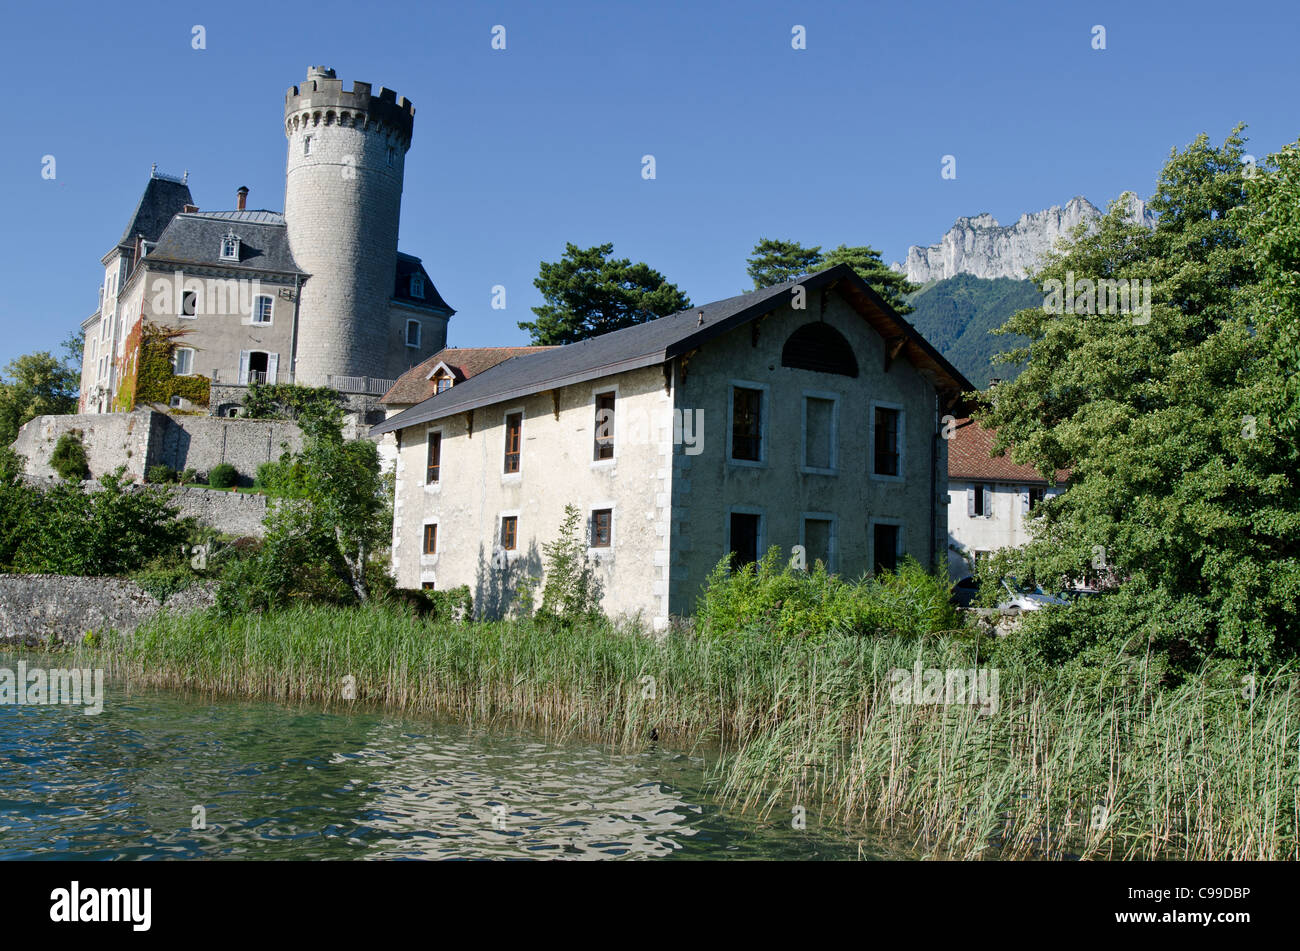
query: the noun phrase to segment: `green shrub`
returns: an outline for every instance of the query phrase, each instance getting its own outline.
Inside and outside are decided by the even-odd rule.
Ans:
[[[774,545],[759,562],[731,570],[729,557],[722,559],[710,574],[696,610],[696,631],[703,637],[720,639],[755,636],[787,640],[820,641],[835,635],[862,635],[879,633],[906,636],[963,630],[963,622],[950,603],[947,579],[928,573],[912,559],[904,559],[896,573],[888,572],[851,582],[827,571],[819,561],[809,571],[793,568]]]
[[[88,480],[90,473],[86,452],[80,430],[72,430],[61,435],[50,458],[50,464],[62,479]]]
[[[301,459],[286,453],[277,461],[269,461],[259,465],[253,486],[271,495],[280,497],[301,498],[306,494],[307,485],[305,468]]]
[[[186,467],[179,475],[179,480],[181,484],[189,485],[198,484],[204,482],[205,478],[202,473],[191,467]]]
[[[177,474],[176,470],[169,466],[164,464],[157,464],[148,467],[146,471],[146,481],[155,484],[161,484],[172,483],[177,480]]]
[[[575,505],[567,504],[558,539],[542,545],[544,560],[544,582],[536,617],[541,623],[569,627],[580,622],[600,618],[601,588],[587,554],[586,541],[580,532],[581,512]]]
[[[237,485],[239,478],[239,473],[231,463],[220,463],[212,469],[209,475],[209,484],[214,488],[227,489]]]
[[[446,590],[424,589],[420,592],[430,604],[429,616],[434,620],[468,621],[473,619],[473,599],[470,589],[466,584],[458,587]]]

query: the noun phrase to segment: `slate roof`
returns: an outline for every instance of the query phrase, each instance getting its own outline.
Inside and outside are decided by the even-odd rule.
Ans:
[[[1034,466],[1015,464],[1008,456],[990,457],[997,431],[985,428],[968,417],[957,421],[948,449],[948,475],[950,480],[954,479],[1027,484],[1048,484],[1041,474]],[[1055,484],[1060,485],[1068,481],[1071,471],[1063,469],[1055,473]]]
[[[151,177],[117,246],[132,249],[137,234],[142,235],[145,241],[156,242],[175,215],[182,212],[185,206],[194,204],[188,185],[168,178]]]
[[[428,273],[424,268],[419,258],[399,251],[397,256],[394,293],[393,298],[405,304],[439,311],[449,317],[456,312],[449,306],[441,296]],[[415,297],[410,294],[410,277],[416,273],[424,274],[424,297]]]
[[[579,342],[511,358],[371,428],[373,436],[489,405],[638,368],[662,364],[777,308],[789,300],[791,288],[801,283],[807,291],[835,287],[891,345],[897,344],[913,365],[930,376],[948,404],[962,409],[961,394],[976,388],[845,263],[800,279],[688,309],[678,313]]]
[[[186,212],[175,216],[143,260],[150,264],[165,262],[171,264],[218,267],[236,270],[252,270],[294,274],[305,274],[294,261],[289,245],[283,216],[269,211]],[[220,256],[222,240],[228,231],[233,231],[240,240],[239,262],[223,261]]]
[[[386,405],[407,405],[419,403],[433,396],[435,391],[435,382],[428,376],[439,363],[443,363],[452,370],[456,385],[512,357],[553,349],[553,347],[524,347],[444,348],[421,363],[402,374],[380,401]]]

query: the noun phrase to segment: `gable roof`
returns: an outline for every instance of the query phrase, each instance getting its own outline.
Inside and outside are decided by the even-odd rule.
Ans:
[[[887,347],[894,347],[934,383],[948,406],[959,406],[962,393],[976,388],[846,264],[840,264],[807,277],[703,305],[579,342],[509,359],[373,427],[370,433],[376,435],[488,405],[629,370],[658,365],[690,351],[787,303],[791,288],[801,284],[807,291],[836,288],[885,340]]]
[[[162,233],[157,243],[142,260],[147,264],[162,262],[176,264],[292,274],[306,274],[297,265],[290,250],[284,218],[276,212],[247,210],[237,211],[177,214]],[[239,258],[238,262],[222,260],[220,255],[222,239],[231,230],[240,240]]]
[[[506,360],[531,353],[554,349],[554,347],[524,347],[444,348],[401,375],[379,402],[390,405],[415,404],[434,396],[436,385],[429,375],[441,364],[445,364],[452,372],[458,384]]]
[[[957,420],[948,449],[948,479],[975,480],[1047,485],[1047,481],[1034,466],[1014,463],[1008,456],[992,457],[991,453],[997,430],[985,428],[971,418]],[[1063,468],[1055,473],[1055,484],[1063,484],[1069,480],[1070,471]]]
[[[174,216],[182,212],[186,206],[194,204],[188,185],[184,182],[153,174],[149,180],[117,246],[121,248],[133,248],[137,233],[150,243],[156,242]]]

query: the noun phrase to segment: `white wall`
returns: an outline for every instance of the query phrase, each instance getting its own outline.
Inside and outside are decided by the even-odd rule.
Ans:
[[[969,517],[968,494],[976,484],[970,480],[952,480],[949,484],[948,527],[950,533],[949,572],[955,581],[971,573],[963,558],[950,548],[956,545],[968,554],[978,551],[992,552],[1005,547],[1017,547],[1030,540],[1026,503],[1029,486],[1015,483],[984,482],[991,490],[991,506],[988,515]],[[1045,498],[1060,494],[1063,488],[1045,488]]]

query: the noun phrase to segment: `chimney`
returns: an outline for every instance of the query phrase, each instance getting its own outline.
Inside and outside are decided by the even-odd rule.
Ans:
[[[240,186],[237,191],[237,199],[236,210],[245,210],[247,196],[249,192],[248,186]]]
[[[199,211],[199,207],[195,205],[191,204],[184,204],[182,211],[184,213],[191,213]]]

